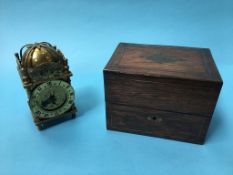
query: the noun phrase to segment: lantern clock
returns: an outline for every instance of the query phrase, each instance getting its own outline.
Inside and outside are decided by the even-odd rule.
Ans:
[[[17,63],[17,68],[21,78],[23,85],[27,92],[28,98],[28,103],[35,123],[39,130],[43,129],[66,120],[70,118],[74,118],[77,110],[74,103],[75,99],[75,95],[73,87],[71,86],[71,82],[70,78],[72,74],[69,69],[68,62],[60,50],[50,44],[46,42],[40,42],[42,43],[28,44],[23,46],[20,50],[20,52],[15,54]]]

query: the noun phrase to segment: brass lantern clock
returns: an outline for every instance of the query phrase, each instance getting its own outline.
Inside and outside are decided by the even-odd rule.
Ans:
[[[71,86],[71,82],[70,78],[72,74],[69,69],[68,62],[60,50],[50,44],[46,42],[40,42],[42,43],[28,44],[21,48],[19,53],[15,53],[17,64],[17,68],[21,78],[24,88],[26,89],[29,101],[28,102],[34,121],[39,130],[46,128],[50,126],[61,122],[65,120],[70,118],[74,118],[77,110],[74,103],[75,99],[75,95],[73,87]]]

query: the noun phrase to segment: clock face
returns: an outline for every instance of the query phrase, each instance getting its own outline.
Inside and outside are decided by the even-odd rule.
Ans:
[[[70,84],[64,81],[60,80],[53,80],[42,84],[37,87],[36,88],[32,93],[31,97],[29,101],[30,107],[32,111],[37,117],[42,118],[49,118],[54,117],[60,115],[70,109],[70,108],[74,102],[74,91]]]

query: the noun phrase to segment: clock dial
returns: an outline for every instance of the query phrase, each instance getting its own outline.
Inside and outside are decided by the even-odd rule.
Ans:
[[[29,101],[30,106],[32,111],[37,117],[44,118],[49,118],[54,117],[60,115],[70,109],[70,108],[74,102],[74,91],[72,87],[67,82],[60,80],[53,80],[42,84],[37,87],[36,88],[33,92]]]

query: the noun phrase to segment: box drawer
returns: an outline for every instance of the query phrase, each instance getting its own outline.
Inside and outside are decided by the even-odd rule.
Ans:
[[[205,117],[201,116],[191,115],[179,113],[170,112],[141,108],[115,104],[110,103],[106,103],[107,119],[107,128],[111,130],[123,131],[126,132],[145,135],[155,136],[173,139],[183,141],[201,144],[203,143],[208,127],[210,120],[210,118]]]

